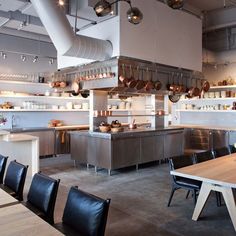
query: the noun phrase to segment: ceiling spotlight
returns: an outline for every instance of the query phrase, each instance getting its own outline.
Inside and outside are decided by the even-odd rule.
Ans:
[[[38,56],[35,56],[33,59],[33,63],[37,62],[38,60]]]
[[[98,1],[94,7],[94,10],[96,14],[98,17],[102,17],[107,15],[110,14],[111,10],[112,11],[111,7],[111,3],[110,3],[105,0],[101,0],[99,1]]]
[[[174,9],[182,9],[184,5],[184,0],[165,0],[166,4],[170,7]]]
[[[51,66],[54,62],[54,59],[52,57],[49,61],[49,63]]]
[[[130,8],[127,12],[127,17],[129,22],[133,24],[138,24],[142,21],[143,17],[143,14],[142,13],[138,8],[134,7],[130,7]]]
[[[58,4],[61,6],[64,6],[65,5],[65,1],[63,0],[58,0]]]
[[[94,10],[97,16],[100,17],[102,17],[111,14],[113,15],[114,13],[112,10],[112,5],[118,2],[123,1],[127,2],[130,6],[130,8],[127,12],[127,17],[129,22],[133,24],[138,24],[142,21],[143,17],[143,15],[141,11],[136,7],[132,7],[131,2],[130,0],[117,0],[111,3],[105,0],[99,0],[94,7]]]
[[[26,56],[25,55],[21,55],[21,59],[23,62],[26,61]]]
[[[4,59],[8,58],[7,57],[6,53],[2,52],[0,52],[0,56]]]

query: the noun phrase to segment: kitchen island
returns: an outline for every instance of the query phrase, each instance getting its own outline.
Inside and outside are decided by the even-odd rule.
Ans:
[[[99,168],[104,168],[108,170],[109,176],[113,170],[130,166],[136,166],[137,169],[139,164],[155,161],[159,162],[171,156],[180,155],[184,153],[184,128],[175,128],[139,128],[131,130],[125,128],[124,132],[112,133],[111,132],[105,133],[93,131],[75,131],[70,133],[71,137],[71,158],[79,164],[85,164],[95,166],[95,171]]]

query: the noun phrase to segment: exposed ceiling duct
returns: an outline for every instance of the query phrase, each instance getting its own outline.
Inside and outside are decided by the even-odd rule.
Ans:
[[[102,60],[110,58],[112,54],[112,45],[109,41],[97,39],[89,37],[79,35],[75,35],[70,24],[67,19],[65,14],[60,8],[55,0],[31,0],[32,3],[36,11],[48,33],[57,50],[59,55],[68,56],[88,59],[97,60]]]

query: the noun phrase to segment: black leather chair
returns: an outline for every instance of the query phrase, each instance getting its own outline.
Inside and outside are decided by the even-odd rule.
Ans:
[[[0,184],[3,184],[3,180],[5,172],[7,160],[9,158],[6,156],[4,156],[0,154]]]
[[[93,195],[86,192],[82,191],[76,187],[71,187],[69,192],[62,219],[62,223],[56,224],[55,227],[64,234],[68,236],[103,236],[105,232],[106,225],[108,212],[110,203],[110,199],[105,200]]]
[[[57,194],[60,181],[52,178],[43,174],[39,172],[39,173],[35,174],[32,180],[29,191],[27,197],[27,202],[22,203],[32,211],[46,221],[51,224],[54,224],[54,211]]]
[[[192,192],[192,193],[194,197],[194,203],[196,203],[197,197],[197,193],[200,189],[202,182],[200,181],[195,180],[177,176],[172,175],[173,179],[172,188],[171,192],[167,206],[169,207],[171,203],[171,201],[176,190],[180,189],[182,188]],[[193,164],[193,160],[192,156],[183,155],[181,156],[177,156],[170,158],[169,159],[170,170],[174,170],[180,168],[191,165]]]
[[[231,154],[231,151],[229,147],[221,147],[223,148],[214,149],[215,158],[221,157],[227,155]]]
[[[199,163],[210,160],[215,158],[214,153],[214,152],[210,150],[208,151],[198,153],[194,153],[195,163]]]
[[[236,149],[235,145],[229,145],[229,146],[231,153],[236,153]]]
[[[27,164],[26,166],[20,163],[16,162],[16,160],[10,162],[7,169],[6,174],[4,181],[4,184],[1,184],[0,187],[5,191],[20,201],[24,200],[23,199],[23,192],[28,166]]]

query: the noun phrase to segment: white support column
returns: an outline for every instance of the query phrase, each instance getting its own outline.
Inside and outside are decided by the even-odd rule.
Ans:
[[[102,121],[107,121],[107,117],[94,117],[94,111],[106,111],[107,109],[107,97],[108,93],[106,91],[90,90],[90,102],[89,121],[89,130],[93,132],[96,126],[97,128]]]

